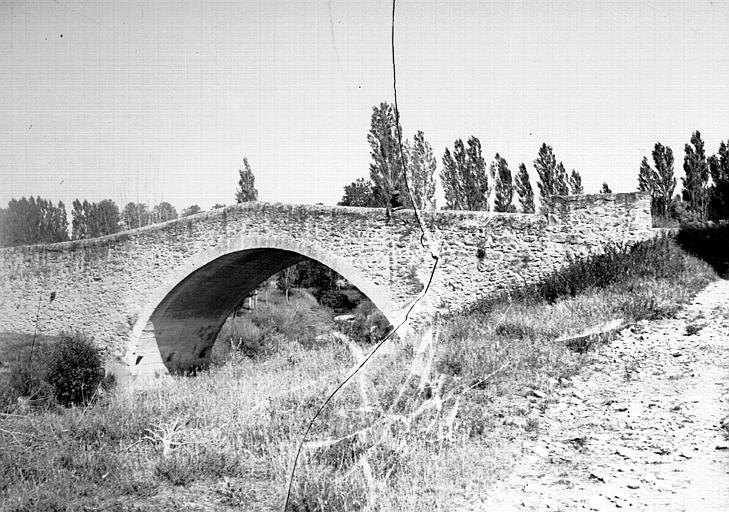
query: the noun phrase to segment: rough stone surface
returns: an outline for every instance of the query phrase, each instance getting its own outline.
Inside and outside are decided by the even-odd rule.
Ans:
[[[537,511],[558,510],[615,510],[696,511],[717,512],[729,510],[729,450],[725,450],[728,432],[720,426],[729,409],[729,281],[724,280],[710,284],[676,318],[651,322],[643,321],[625,330],[620,337],[600,349],[584,375],[574,378],[573,386],[555,389],[549,398],[550,406],[538,416],[539,432],[524,445],[509,477],[488,490],[461,510]]]
[[[205,362],[223,319],[242,298],[265,278],[308,256],[334,269],[365,293],[393,323],[397,322],[427,284],[433,263],[429,250],[420,246],[420,232],[412,211],[398,211],[388,223],[383,210],[375,209],[257,203],[247,203],[93,240],[0,249],[0,332],[32,333],[39,298],[42,304],[39,330],[50,335],[64,330],[82,330],[92,335],[120,365],[113,371],[137,375],[152,375]],[[441,259],[428,293],[412,314],[417,319],[439,312],[459,309],[496,292],[534,280],[566,263],[567,256],[599,251],[609,242],[631,243],[652,236],[649,197],[644,193],[559,197],[548,216],[539,215],[441,211],[423,215],[428,237]],[[48,303],[50,292],[57,292],[55,301]]]

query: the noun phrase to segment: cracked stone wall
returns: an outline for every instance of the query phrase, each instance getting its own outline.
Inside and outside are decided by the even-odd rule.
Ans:
[[[151,368],[172,367],[166,357],[179,358],[178,362],[204,360],[219,317],[231,309],[245,292],[286,265],[308,256],[330,266],[363,291],[394,322],[415,299],[429,277],[433,262],[429,251],[420,247],[420,233],[412,211],[398,211],[389,223],[380,209],[247,203],[97,239],[45,245],[0,249],[0,332],[32,333],[39,299],[42,305],[38,330],[50,334],[66,330],[88,331],[112,356],[131,366],[144,353]],[[500,290],[534,280],[566,263],[566,256],[598,251],[609,242],[634,242],[652,236],[649,197],[644,193],[558,197],[550,215],[504,214],[440,211],[424,215],[423,220],[441,260],[430,290],[416,312],[420,317],[461,308]],[[175,341],[186,332],[194,332],[194,324],[201,333],[187,340]],[[50,304],[47,297],[56,291],[56,299]],[[166,330],[167,342],[161,343],[162,330]],[[164,343],[171,346],[159,356]],[[233,282],[240,291],[230,292]]]

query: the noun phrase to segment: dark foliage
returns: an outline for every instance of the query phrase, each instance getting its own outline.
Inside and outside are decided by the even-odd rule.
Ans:
[[[729,277],[729,224],[722,224],[720,225],[685,228],[681,229],[676,237],[677,242],[682,249],[691,254],[705,261],[711,265],[719,275]]]
[[[344,187],[344,196],[337,206],[368,207],[385,207],[384,197],[380,193],[380,189],[375,186],[372,181],[361,178]]]
[[[67,229],[68,225],[66,212],[64,204],[60,201],[56,207],[48,200],[31,196],[28,200],[24,197],[19,200],[13,199],[9,202],[7,209],[0,208],[0,246],[13,246],[46,243],[52,243],[66,241],[68,237]]]
[[[682,257],[679,249],[668,236],[662,236],[633,245],[615,244],[607,247],[604,253],[580,258],[569,257],[569,262],[564,268],[551,274],[535,284],[516,289],[508,294],[511,300],[519,300],[528,303],[553,303],[565,297],[573,297],[582,292],[591,288],[605,288],[614,284],[638,280],[642,278],[659,278],[670,277],[678,273],[683,267]],[[506,297],[498,297],[482,303],[474,309],[489,310],[495,304],[502,302]]]
[[[315,260],[308,259],[296,265],[298,274],[293,287],[300,288],[313,288],[315,296],[319,300],[321,296],[324,292],[336,289],[336,281],[341,278],[335,271]]]
[[[335,310],[339,310],[350,309],[353,305],[346,294],[333,290],[329,290],[322,293],[321,294],[318,299],[319,304],[325,307]]]
[[[66,333],[61,336],[60,341],[53,346],[49,357],[46,380],[53,388],[57,402],[66,406],[84,404],[89,403],[94,396],[104,376],[102,358],[99,350],[88,337],[80,333],[70,334]]]
[[[72,222],[73,238],[77,240],[99,237],[115,233],[120,231],[121,216],[117,205],[110,199],[106,199],[96,203],[91,203],[86,200],[82,202],[78,199],[73,201]]]

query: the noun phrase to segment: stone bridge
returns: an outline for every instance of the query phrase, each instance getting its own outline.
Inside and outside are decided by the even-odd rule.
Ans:
[[[112,369],[121,378],[155,375],[206,363],[222,323],[237,304],[265,278],[308,257],[329,266],[366,294],[394,325],[424,289],[434,262],[429,250],[420,245],[420,233],[413,211],[397,211],[389,222],[381,209],[254,203],[236,205],[97,239],[0,249],[0,332],[32,333],[40,300],[39,331],[46,334],[78,330],[89,333],[105,349]],[[424,221],[430,242],[441,258],[429,291],[413,313],[416,318],[462,308],[502,289],[532,281],[564,264],[567,256],[597,251],[609,242],[633,242],[651,236],[650,200],[644,193],[557,197],[549,215],[440,211],[425,214]],[[48,301],[52,291],[56,300]]]

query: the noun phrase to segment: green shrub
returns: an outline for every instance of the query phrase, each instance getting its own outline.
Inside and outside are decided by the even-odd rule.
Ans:
[[[78,333],[72,334],[65,333],[61,335],[61,340],[53,346],[48,365],[46,376],[47,382],[53,387],[56,400],[64,406],[89,403],[95,395],[104,375],[102,360],[100,351],[88,336]]]

